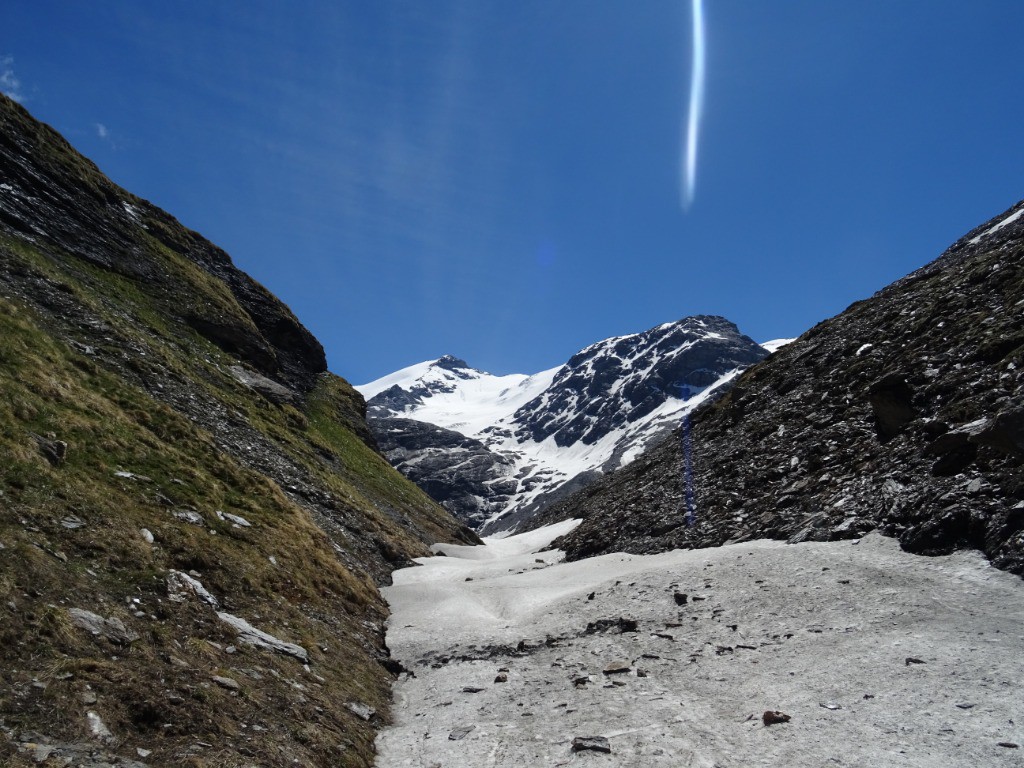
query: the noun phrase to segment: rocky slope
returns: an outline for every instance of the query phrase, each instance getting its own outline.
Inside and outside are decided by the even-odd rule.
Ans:
[[[645,332],[607,339],[579,351],[563,366],[531,376],[491,376],[452,356],[414,366],[358,388],[368,398],[370,425],[384,453],[391,463],[466,523],[487,533],[512,529],[544,507],[606,472],[625,464],[678,424],[682,414],[722,392],[739,371],[766,356],[766,350],[739,332],[735,325],[722,317],[698,316],[660,325]]]
[[[372,421],[374,432],[383,453],[392,465],[429,495],[470,525],[480,525],[487,520],[489,510],[499,509],[510,501],[517,488],[515,463],[511,457],[493,451],[482,442],[454,430],[445,429],[426,422],[409,419],[383,417]]]
[[[964,236],[933,262],[818,326],[743,374],[723,399],[693,415],[693,458],[697,521],[691,528],[684,523],[685,473],[678,435],[663,442],[628,467],[605,478],[548,512],[544,520],[583,516],[585,523],[559,543],[573,559],[615,550],[644,553],[768,537],[819,541],[856,537],[876,528],[899,539],[905,550],[936,555],[963,548],[980,548],[996,566],[1024,576],[1024,289],[1024,201]]]
[[[0,763],[7,765],[370,765],[375,728],[387,712],[392,666],[382,639],[385,610],[377,586],[437,539],[472,541],[476,537],[383,461],[365,424],[363,400],[345,381],[327,372],[322,347],[283,304],[233,265],[228,255],[154,206],[115,186],[55,133],[5,97],[0,97],[0,507]]]

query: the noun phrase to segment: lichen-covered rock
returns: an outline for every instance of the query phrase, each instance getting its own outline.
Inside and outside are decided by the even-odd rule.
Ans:
[[[101,636],[113,643],[120,645],[128,645],[140,638],[139,634],[127,628],[121,620],[115,617],[103,617],[93,612],[77,608],[67,610],[72,622],[78,627],[96,636]]]
[[[295,644],[284,641],[268,633],[258,629],[245,620],[225,612],[218,612],[216,616],[238,632],[238,642],[251,645],[295,658],[304,664],[309,663],[309,654],[307,650]]]

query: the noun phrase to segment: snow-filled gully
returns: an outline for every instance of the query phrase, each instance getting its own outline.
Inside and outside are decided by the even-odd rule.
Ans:
[[[976,552],[928,559],[903,553],[894,541],[872,534],[857,542],[787,544],[765,541],[650,556],[609,555],[574,563],[561,563],[561,553],[539,550],[573,526],[572,522],[474,547],[437,546],[446,557],[423,558],[421,567],[396,571],[394,586],[383,590],[393,612],[387,637],[394,656],[412,671],[395,684],[395,723],[379,735],[377,766],[471,767],[568,765],[745,767],[754,766],[1021,766],[1024,749],[1024,581],[992,568]],[[612,751],[572,750],[577,737],[604,737],[586,744]],[[790,721],[765,726],[764,715],[771,710],[789,715]]]

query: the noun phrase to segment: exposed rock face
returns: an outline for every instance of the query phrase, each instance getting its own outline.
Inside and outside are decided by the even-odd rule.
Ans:
[[[444,429],[426,422],[409,419],[383,417],[372,419],[371,426],[381,451],[391,464],[470,527],[480,528],[494,512],[508,504],[518,487],[514,462],[510,457],[491,450],[480,441],[453,430]]]
[[[233,265],[228,255],[150,204],[115,186],[61,137],[0,95],[0,496],[0,763],[7,765],[23,748],[14,737],[26,733],[63,756],[80,755],[79,740],[91,731],[117,751],[102,763],[134,764],[125,756],[151,754],[153,765],[250,764],[255,757],[265,765],[370,765],[375,726],[354,716],[344,705],[358,695],[386,716],[391,674],[382,634],[386,608],[376,587],[438,540],[477,538],[385,462],[367,430],[364,401],[345,381],[326,371],[322,347],[281,302]],[[242,693],[216,682],[235,679]]]
[[[760,364],[747,370],[721,400],[693,415],[696,525],[685,525],[685,474],[678,433],[633,463],[549,511],[538,523],[570,516],[587,520],[561,543],[572,559],[609,551],[651,552],[767,537],[803,541],[855,537],[875,528],[895,537],[910,551],[934,555],[962,548],[981,548],[998,567],[1024,575],[1024,473],[1022,469],[1024,350],[1024,202],[964,236],[935,261],[813,329]]]
[[[116,618],[107,618],[83,609],[73,608],[68,611],[71,621],[78,627],[96,636],[102,636],[112,643],[122,645],[128,645],[139,639],[139,635],[126,629],[122,621]]]
[[[109,183],[92,163],[78,155],[71,166],[65,160],[75,150],[47,127],[25,121],[27,115],[8,105],[4,112],[0,144],[4,189],[0,191],[0,221],[9,232],[67,246],[78,259],[153,287],[152,293],[165,298],[160,310],[177,317],[221,347],[246,361],[265,374],[282,376],[308,388],[314,376],[327,370],[322,346],[281,302],[245,273],[237,269],[225,252],[181,225],[167,213]],[[211,291],[184,292],[180,273],[165,268],[152,254],[153,246],[162,247],[169,258],[184,257],[218,282],[217,301],[206,303]],[[145,229],[149,243],[141,241],[139,229]],[[32,156],[31,166],[22,162]]]
[[[582,350],[557,369],[529,377],[518,375],[499,377],[470,368],[463,360],[450,356],[416,366],[360,388],[368,397],[370,426],[390,463],[470,526],[487,533],[512,529],[555,501],[625,463],[678,424],[681,412],[724,391],[734,373],[766,357],[766,350],[739,332],[735,325],[722,317],[698,316],[658,326],[645,332],[604,340]],[[697,395],[689,405],[682,398]]]
[[[719,316],[694,316],[675,323],[667,323],[642,333],[605,340],[576,353],[558,373],[547,391],[515,412],[516,435],[539,443],[551,436],[559,447],[568,447],[580,442],[590,446],[612,432],[643,419],[672,397],[679,397],[681,388],[688,387],[694,392],[712,385],[728,371],[745,368],[767,357],[766,351],[748,337],[742,335],[733,323]]]
[[[413,381],[403,385],[394,385],[372,397],[369,409],[374,417],[413,411],[424,405],[433,397],[440,394],[449,394],[458,392],[460,382],[471,381],[480,377],[481,372],[472,368],[463,360],[450,355],[445,355],[431,363],[429,367],[442,375]]]

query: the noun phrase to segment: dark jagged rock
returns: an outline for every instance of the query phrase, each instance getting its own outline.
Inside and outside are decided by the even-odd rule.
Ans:
[[[774,710],[766,710],[762,716],[762,720],[765,726],[787,723],[791,721],[791,716],[780,711]]]
[[[625,617],[619,617],[615,619],[600,619],[594,622],[589,622],[583,633],[585,635],[614,632],[619,633],[630,633],[638,631],[638,621]]]
[[[740,376],[732,390],[714,404],[694,414],[692,435],[697,524],[686,525],[684,466],[678,433],[624,468],[547,511],[533,525],[571,517],[584,517],[584,523],[558,543],[572,559],[613,551],[644,553],[769,537],[797,541],[854,538],[874,528],[898,538],[907,551],[938,555],[962,548],[980,548],[998,567],[1024,575],[1024,474],[1022,470],[1024,354],[1024,202],[962,237],[935,261],[818,326]]]
[[[571,748],[573,752],[589,751],[593,751],[601,753],[611,753],[611,749],[609,741],[606,737],[598,736],[588,736],[586,737],[574,737],[572,741]]]
[[[580,442],[591,445],[609,433],[646,416],[671,396],[678,396],[681,388],[688,387],[695,391],[713,384],[727,371],[752,365],[767,356],[767,352],[750,338],[741,334],[735,324],[719,316],[693,316],[676,323],[668,323],[641,333],[599,342],[575,354],[557,375],[546,393],[516,411],[517,435],[540,442],[552,436],[557,445],[564,447]]]
[[[392,465],[435,500],[472,528],[478,528],[493,514],[501,510],[517,489],[514,464],[510,458],[490,450],[481,442],[453,430],[449,430],[421,421],[397,418],[374,418],[371,423],[380,450]]]

